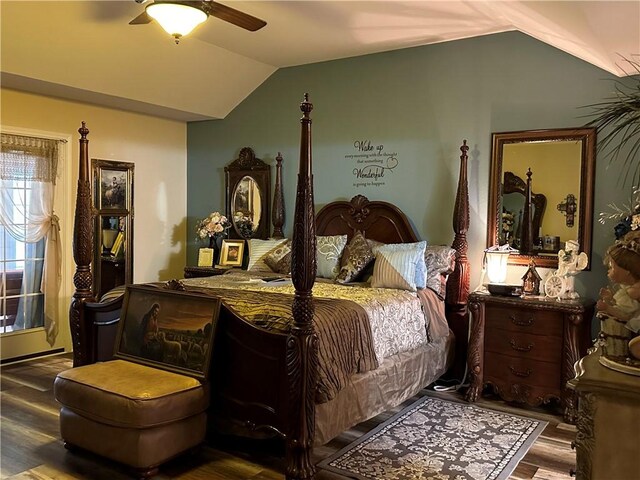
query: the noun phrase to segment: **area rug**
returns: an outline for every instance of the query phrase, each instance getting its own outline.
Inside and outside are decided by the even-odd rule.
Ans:
[[[369,480],[506,480],[546,426],[548,422],[491,410],[466,403],[425,396],[338,452],[320,462],[319,467],[351,478]]]

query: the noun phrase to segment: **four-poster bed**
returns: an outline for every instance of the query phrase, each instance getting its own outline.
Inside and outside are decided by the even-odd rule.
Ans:
[[[364,418],[357,416],[371,416],[404,400],[398,396],[367,395],[368,386],[378,384],[394,370],[411,369],[428,362],[430,366],[402,387],[407,391],[422,388],[436,379],[448,368],[454,339],[448,334],[422,348],[399,354],[384,360],[378,369],[358,375],[329,402],[317,404],[316,392],[319,365],[318,350],[319,343],[315,322],[317,304],[320,309],[323,301],[314,298],[312,291],[316,278],[316,235],[346,235],[350,238],[358,231],[366,233],[365,237],[385,243],[410,243],[418,240],[407,218],[396,206],[383,202],[371,202],[363,196],[354,197],[351,202],[339,201],[327,205],[315,216],[314,211],[310,114],[313,108],[306,94],[302,104],[300,158],[293,229],[291,278],[295,291],[292,303],[292,323],[287,334],[266,333],[235,315],[233,309],[225,308],[220,315],[212,362],[212,417],[218,412],[244,422],[244,426],[257,430],[268,430],[281,434],[286,442],[286,478],[291,479],[313,478],[315,470],[310,457],[316,436],[316,425],[322,425],[320,436],[323,442]],[[74,282],[76,288],[71,305],[70,320],[74,350],[74,367],[95,361],[98,329],[93,321],[91,282],[92,222],[87,146],[87,130],[83,121],[80,142],[80,163],[74,235],[74,256],[77,266]],[[455,267],[449,276],[445,303],[441,304],[450,329],[456,334],[457,358],[463,358],[466,339],[466,305],[469,286],[466,233],[469,222],[466,169],[468,147],[465,141],[462,147],[459,182],[454,212],[455,250]],[[347,412],[342,419],[325,428],[325,419],[353,406],[354,399],[359,399],[369,396],[371,405],[363,412]],[[171,281],[181,289],[185,286]]]

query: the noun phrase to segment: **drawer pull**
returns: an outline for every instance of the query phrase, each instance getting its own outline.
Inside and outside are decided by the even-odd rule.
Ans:
[[[515,340],[511,339],[510,342],[511,347],[515,350],[521,352],[528,352],[533,348],[534,344],[530,343],[528,345],[524,346],[518,346]]]
[[[516,369],[512,366],[508,366],[512,374],[519,377],[525,378],[530,376],[532,372],[532,370],[528,368],[526,372],[520,371]]]
[[[527,319],[522,320],[518,318],[513,314],[512,313],[509,317],[513,324],[517,325],[518,326],[529,326],[533,325],[533,316],[532,316]]]

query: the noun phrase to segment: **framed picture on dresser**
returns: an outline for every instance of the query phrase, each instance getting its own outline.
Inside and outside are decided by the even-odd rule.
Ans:
[[[242,266],[245,242],[244,240],[233,240],[223,239],[222,244],[219,264],[222,266]]]

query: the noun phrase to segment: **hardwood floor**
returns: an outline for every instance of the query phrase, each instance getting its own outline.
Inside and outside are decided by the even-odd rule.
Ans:
[[[65,449],[59,436],[58,417],[59,408],[52,394],[53,379],[58,372],[71,367],[71,355],[65,354],[0,367],[1,433],[0,478],[14,480],[70,480],[75,479],[118,480],[131,478],[127,470],[119,465],[86,452],[72,453]],[[164,465],[156,479],[179,478],[189,480],[265,480],[282,479],[283,449],[281,442],[248,442],[226,437],[213,439],[212,444]],[[575,465],[575,455],[569,444],[575,437],[575,427],[562,423],[561,417],[539,410],[533,411],[512,407],[502,402],[482,399],[479,404],[521,415],[528,415],[546,420],[550,423],[509,478],[516,480],[548,480],[569,479],[569,471]],[[402,406],[363,423],[344,433],[325,446],[317,448],[312,455],[315,462],[335,452],[400,410]],[[316,476],[317,480],[337,480],[346,478],[320,470]],[[460,397],[455,393],[443,393],[444,397]],[[407,401],[404,405],[414,402],[417,398]]]

